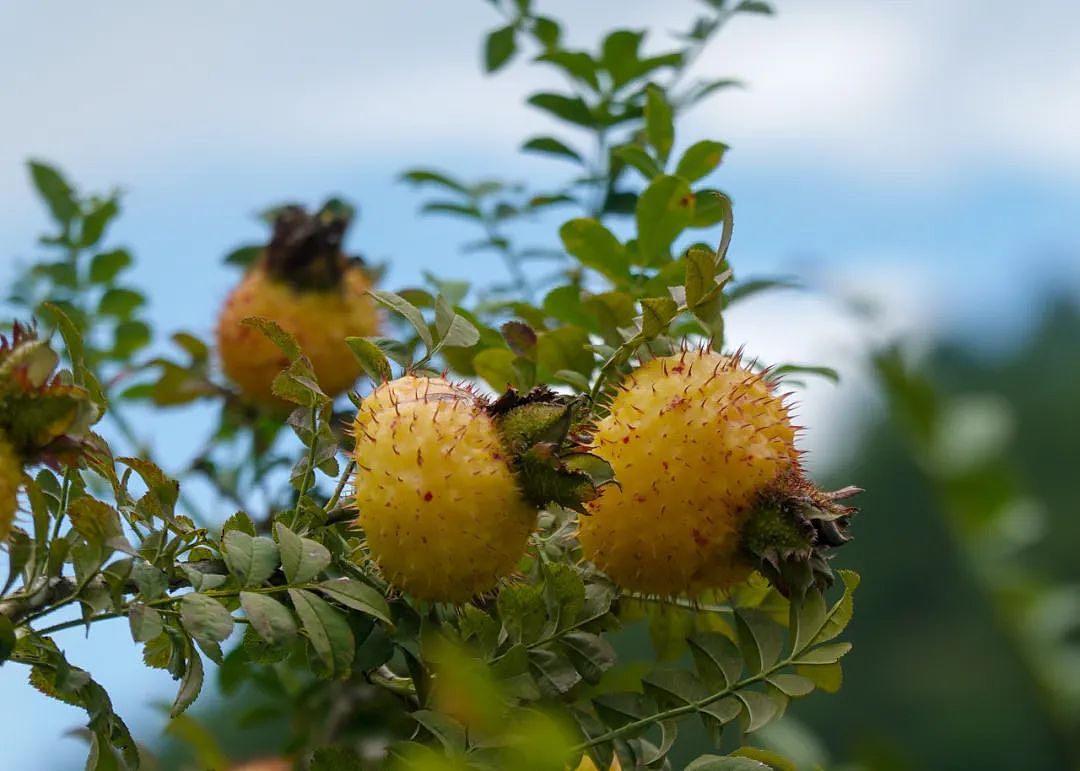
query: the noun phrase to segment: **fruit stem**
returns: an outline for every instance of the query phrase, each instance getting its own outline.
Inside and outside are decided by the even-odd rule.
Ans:
[[[341,476],[333,493],[327,503],[324,507],[324,511],[328,514],[334,510],[343,493],[348,481],[356,467],[356,462],[353,458],[347,464]]]
[[[311,406],[311,441],[308,450],[304,473],[293,513],[293,522],[297,521],[304,496],[311,486],[315,467],[318,442],[318,407]]]

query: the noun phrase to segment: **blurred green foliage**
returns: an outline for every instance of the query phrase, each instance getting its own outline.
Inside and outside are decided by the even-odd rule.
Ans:
[[[842,699],[819,700],[791,710],[827,740],[835,758],[850,758],[875,771],[927,769],[1075,769],[1080,761],[1080,578],[1076,551],[1080,544],[1080,528],[1074,486],[1080,420],[1080,308],[1062,300],[1048,303],[1046,313],[1030,337],[1008,353],[977,354],[965,340],[940,345],[913,373],[890,358],[881,362],[891,384],[890,415],[879,415],[844,474],[867,488],[861,502],[872,515],[859,518],[849,561],[865,577],[851,634],[857,650],[847,665]],[[946,434],[932,439],[935,426]]]

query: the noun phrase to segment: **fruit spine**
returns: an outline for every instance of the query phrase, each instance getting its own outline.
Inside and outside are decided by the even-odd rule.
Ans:
[[[770,380],[743,365],[739,356],[723,356],[707,350],[684,350],[680,354],[652,359],[641,366],[621,386],[595,430],[593,452],[611,464],[618,486],[606,489],[600,498],[587,504],[588,515],[581,518],[579,536],[584,555],[625,589],[660,595],[697,595],[710,589],[724,589],[746,578],[755,569],[761,569],[783,592],[799,591],[811,582],[827,582],[830,576],[821,548],[846,541],[841,528],[852,511],[833,502],[850,490],[831,497],[818,491],[803,477],[788,408]]]
[[[280,350],[257,330],[242,323],[248,317],[262,317],[272,320],[294,337],[311,362],[323,391],[336,397],[354,384],[362,371],[345,342],[345,337],[375,335],[379,328],[379,314],[374,301],[367,293],[372,284],[370,275],[359,260],[347,258],[340,250],[349,219],[328,206],[313,217],[298,207],[287,207],[277,216],[272,239],[258,261],[224,303],[217,326],[217,344],[223,370],[248,401],[276,410],[287,404],[272,392],[272,381],[289,363]]]

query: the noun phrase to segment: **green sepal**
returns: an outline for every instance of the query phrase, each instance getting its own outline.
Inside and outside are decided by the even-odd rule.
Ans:
[[[740,546],[746,559],[770,581],[785,596],[803,596],[811,586],[824,590],[833,584],[834,575],[829,563],[829,550],[842,545],[852,538],[847,532],[847,523],[857,509],[836,503],[861,491],[850,486],[831,493],[819,490],[799,472],[784,475],[759,495],[752,512],[743,525],[740,535]]]

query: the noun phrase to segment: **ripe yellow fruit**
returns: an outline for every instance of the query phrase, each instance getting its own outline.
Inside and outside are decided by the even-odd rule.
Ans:
[[[328,206],[313,216],[298,207],[287,207],[276,218],[273,237],[260,259],[226,301],[220,315],[217,330],[218,351],[224,371],[249,401],[271,408],[281,408],[288,403],[272,394],[272,381],[290,362],[276,345],[257,330],[241,323],[247,318],[257,316],[272,320],[295,338],[304,354],[310,359],[323,392],[336,397],[354,384],[362,371],[344,340],[347,336],[372,336],[379,331],[379,314],[375,301],[366,293],[371,287],[371,277],[359,261],[344,256],[340,247],[349,219]]]
[[[739,534],[757,495],[784,472],[798,467],[799,454],[794,445],[796,431],[781,397],[775,395],[769,382],[742,365],[737,357],[723,356],[710,351],[688,351],[678,355],[653,359],[635,371],[612,401],[609,414],[597,423],[593,452],[611,464],[618,486],[607,486],[599,498],[586,504],[589,514],[581,518],[579,537],[585,556],[625,589],[660,595],[690,595],[730,586],[747,577],[753,566],[739,554]]]
[[[343,339],[350,336],[368,336],[378,333],[379,319],[374,301],[365,292],[372,287],[365,271],[359,267],[348,267],[340,285],[330,289],[303,289],[271,276],[261,267],[255,267],[230,295],[221,312],[217,330],[218,350],[225,373],[251,401],[267,406],[279,406],[283,402],[270,391],[273,380],[290,362],[282,351],[259,331],[241,323],[246,317],[259,316],[273,320],[284,330],[294,336],[303,352],[311,361],[321,387],[329,396],[337,396],[353,385],[363,371]]]
[[[363,400],[353,426],[356,439],[355,499],[370,552],[390,584],[422,600],[459,603],[495,588],[499,579],[512,573],[525,551],[527,540],[535,525],[538,511],[524,499],[509,463],[509,455],[482,401],[468,390],[439,378],[406,376],[383,384]]]
[[[17,491],[22,479],[22,464],[14,449],[4,436],[0,433],[0,542],[5,541],[10,534],[17,508]]]

